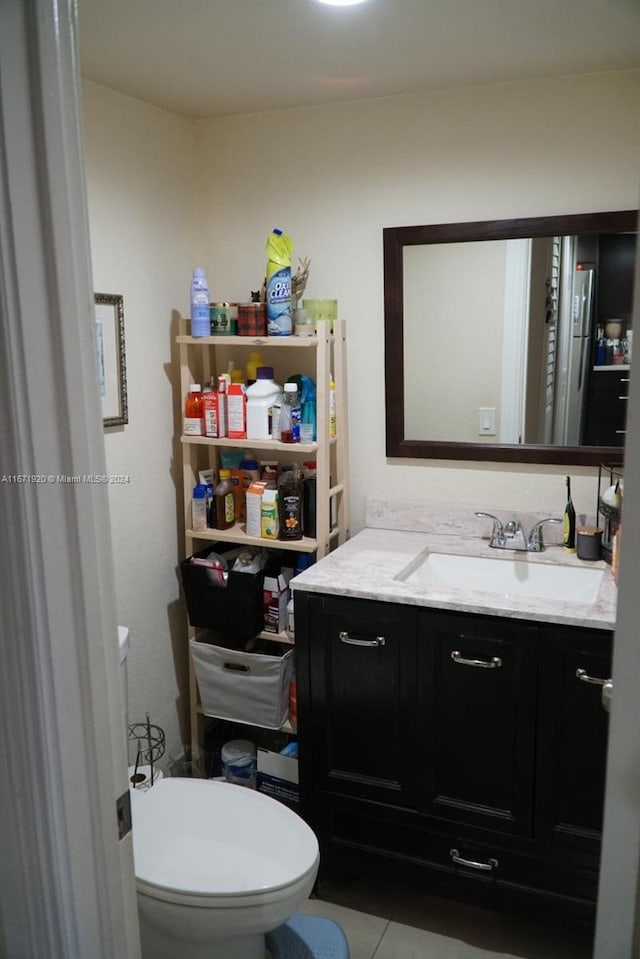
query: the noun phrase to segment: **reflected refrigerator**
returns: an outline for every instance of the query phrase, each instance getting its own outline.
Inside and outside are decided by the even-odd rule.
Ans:
[[[576,446],[582,444],[591,362],[592,340],[594,321],[595,269],[589,268],[582,268],[577,264],[573,277],[571,304],[571,325],[567,363],[566,382],[566,397],[564,431],[564,445]]]

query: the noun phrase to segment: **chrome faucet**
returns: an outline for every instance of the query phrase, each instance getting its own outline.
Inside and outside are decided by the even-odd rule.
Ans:
[[[563,523],[562,519],[552,517],[543,519],[535,523],[528,537],[526,535],[519,521],[511,520],[504,525],[499,518],[492,514],[481,511],[476,511],[475,516],[490,518],[493,522],[493,527],[489,545],[494,548],[521,551],[541,552],[545,549],[542,536],[542,526],[547,523]]]

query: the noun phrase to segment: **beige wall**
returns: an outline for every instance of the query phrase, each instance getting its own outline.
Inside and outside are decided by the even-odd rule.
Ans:
[[[505,309],[506,241],[496,240],[482,243],[450,243],[431,246],[405,247],[403,262],[404,283],[403,306],[405,413],[405,434],[413,439],[467,442],[499,442],[500,433],[503,333]],[[480,407],[496,410],[496,434],[491,436],[478,436],[478,411]]]
[[[200,258],[204,261],[216,298],[244,299],[264,273],[264,240],[271,227],[280,226],[294,237],[295,255],[312,258],[308,296],[337,298],[349,325],[349,419],[354,530],[362,526],[364,496],[390,494],[432,503],[459,502],[479,507],[499,504],[508,509],[524,505],[556,513],[564,505],[561,469],[389,461],[385,459],[382,230],[386,226],[542,215],[637,207],[640,188],[640,140],[637,109],[640,71],[445,91],[441,92],[198,122]],[[596,481],[577,479],[574,484],[577,509],[593,510]]]
[[[311,257],[309,297],[336,298],[349,326],[349,417],[353,529],[363,526],[365,495],[462,504],[561,511],[564,493],[561,468],[390,461],[385,458],[382,239],[384,226],[540,215],[637,207],[640,182],[640,140],[637,108],[640,71],[441,92],[192,123],[90,84],[84,84],[87,171],[95,289],[125,294],[130,425],[105,437],[110,471],[131,474],[131,485],[110,491],[120,621],[132,627],[130,699],[132,718],[149,717],[167,728],[170,742],[178,740],[175,702],[186,659],[183,621],[171,625],[179,592],[175,569],[180,554],[178,504],[181,489],[173,442],[180,411],[171,398],[171,312],[187,309],[189,277],[195,261],[206,267],[212,299],[244,300],[261,283],[265,268],[264,240],[275,225],[293,235],[296,257]],[[596,491],[593,470],[575,470],[573,489],[577,512],[593,510]]]
[[[179,594],[176,567],[179,557],[178,493],[181,497],[181,470],[175,458],[174,438],[176,434],[172,373],[172,313],[186,309],[195,242],[195,192],[193,174],[193,132],[191,122],[86,82],[83,86],[85,145],[94,289],[99,292],[124,294],[124,308],[129,420],[127,427],[109,430],[105,435],[108,472],[130,475],[129,484],[109,486],[109,494],[119,622],[130,627],[131,649],[129,660],[130,721],[144,721],[148,711],[151,722],[164,726],[169,743],[181,742],[176,704],[187,673],[184,617],[176,610]]]

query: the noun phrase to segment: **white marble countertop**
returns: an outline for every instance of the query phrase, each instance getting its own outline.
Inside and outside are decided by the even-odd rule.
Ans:
[[[292,589],[352,597],[526,620],[613,630],[615,625],[617,589],[609,566],[602,561],[585,562],[565,553],[560,545],[549,545],[541,554],[491,549],[486,538],[458,529],[454,532],[433,532],[402,529],[367,528],[291,581]],[[452,587],[421,587],[396,578],[427,550],[469,556],[517,559],[528,563],[586,567],[604,571],[596,601],[589,604],[530,597],[519,597]]]

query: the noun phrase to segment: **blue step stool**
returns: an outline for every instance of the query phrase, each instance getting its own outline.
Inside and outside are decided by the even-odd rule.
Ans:
[[[350,959],[350,952],[348,942],[342,928],[334,921],[327,918],[295,913],[289,921],[266,936],[266,944],[274,959]]]

